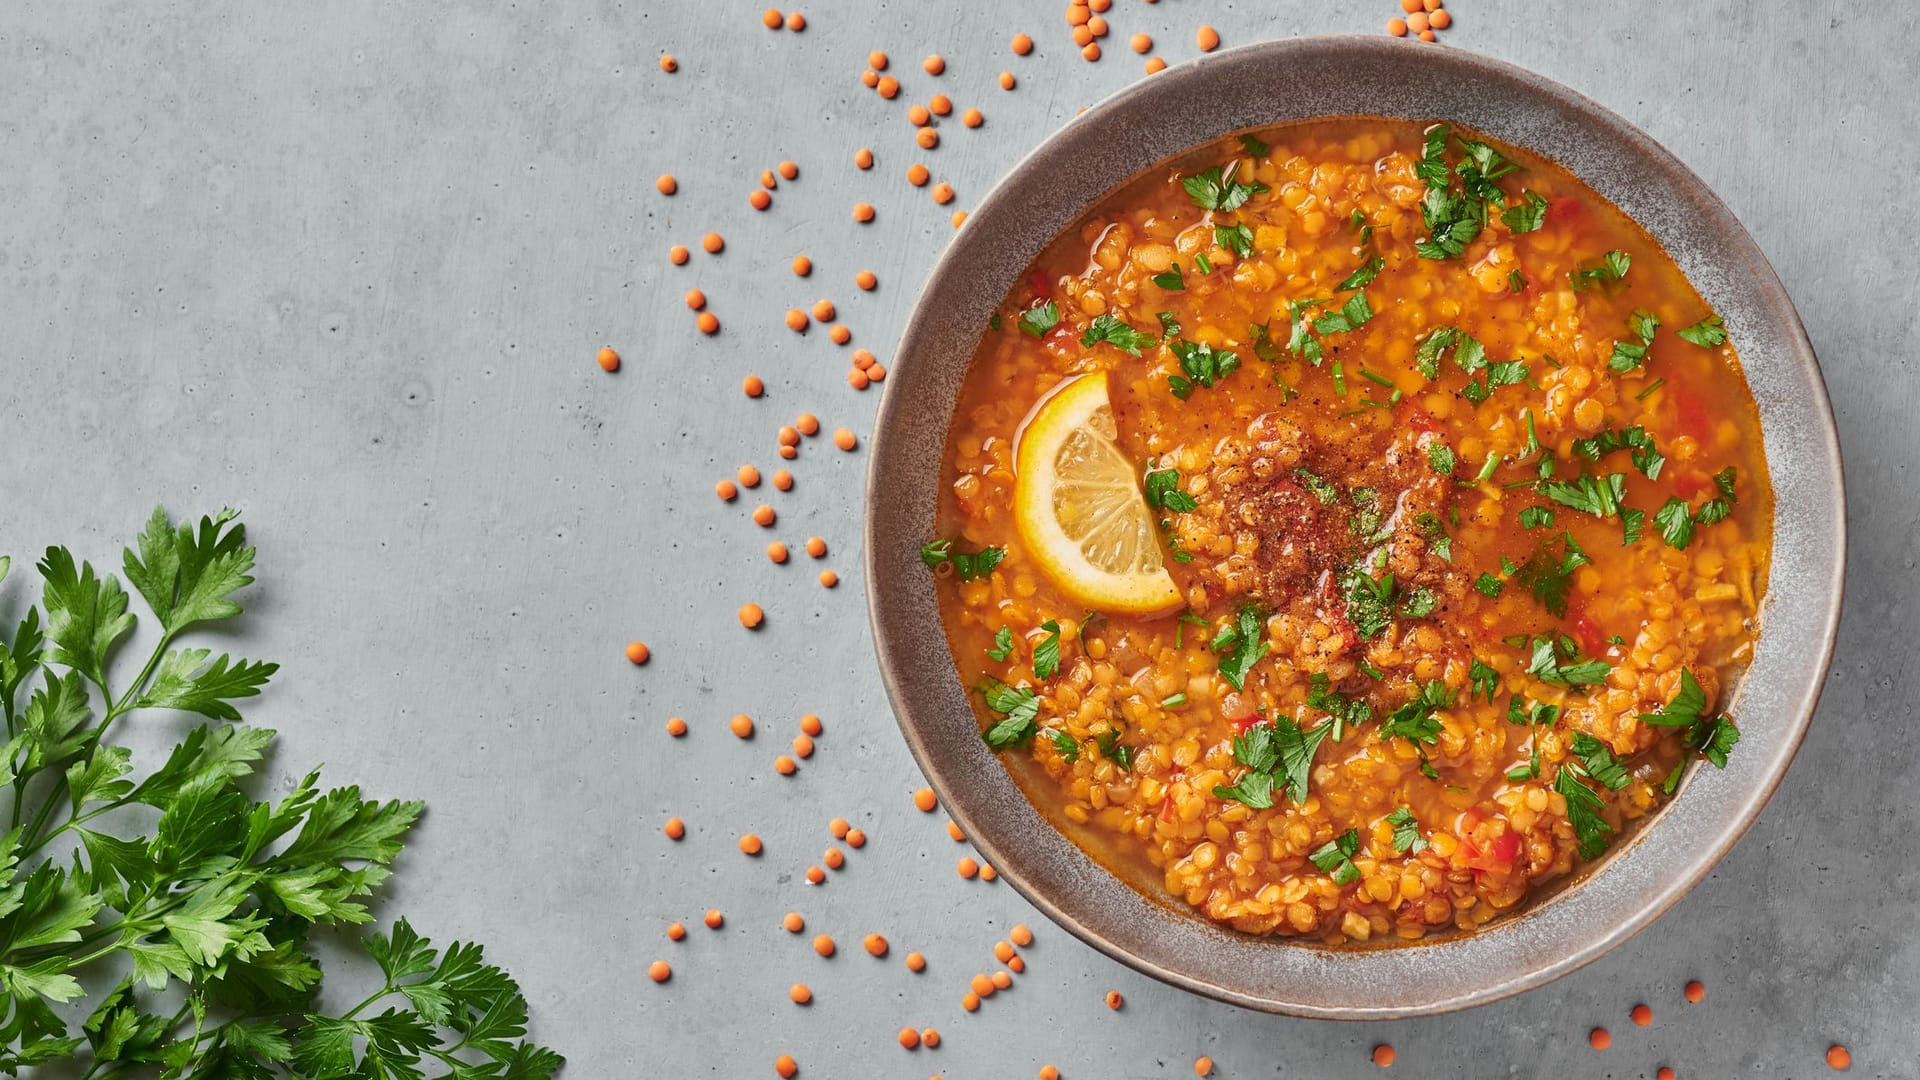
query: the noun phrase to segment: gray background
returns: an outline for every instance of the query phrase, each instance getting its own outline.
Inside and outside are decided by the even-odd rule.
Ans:
[[[794,462],[791,493],[763,488],[732,506],[710,490],[743,461],[771,473],[776,429],[799,411],[863,433],[877,398],[844,384],[845,350],[786,331],[780,312],[828,296],[863,346],[887,357],[920,278],[952,230],[902,175],[922,160],[973,205],[1015,158],[1082,107],[1142,75],[1124,41],[1142,29],[1176,63],[1202,21],[1232,45],[1295,33],[1379,32],[1392,1],[1114,4],[1107,59],[1087,64],[1068,42],[1059,4],[823,3],[803,34],[769,33],[755,3],[161,5],[15,1],[0,12],[0,544],[17,572],[48,542],[117,566],[119,548],[157,501],[179,513],[243,508],[261,552],[261,582],[228,648],[285,666],[248,718],[283,731],[276,781],[327,761],[334,781],[428,801],[386,907],[438,939],[477,937],[524,982],[538,1035],[571,1057],[569,1076],[771,1076],[770,1061],[790,1051],[807,1077],[1027,1077],[1051,1061],[1069,1078],[1186,1076],[1201,1052],[1219,1061],[1217,1076],[1377,1076],[1367,1051],[1384,1039],[1400,1050],[1395,1076],[1812,1077],[1827,1044],[1851,1046],[1860,1076],[1920,1076],[1910,1012],[1920,960],[1911,929],[1919,835],[1911,825],[1916,455],[1912,356],[1920,348],[1920,238],[1900,197],[1920,169],[1908,4],[1457,5],[1445,42],[1506,57],[1591,94],[1658,138],[1706,178],[1752,230],[1800,304],[1841,422],[1851,505],[1850,597],[1837,661],[1819,719],[1767,815],[1712,878],[1657,924],[1608,958],[1547,988],[1463,1015],[1412,1022],[1341,1025],[1267,1017],[1220,1006],[1145,981],[1039,921],[1004,883],[960,882],[960,846],[909,806],[917,779],[871,665],[857,569],[863,460],[817,439]],[[1008,926],[1031,921],[1040,938],[1014,991],[966,1016],[957,1003]],[[837,591],[802,557],[776,568],[761,553],[770,533],[746,521],[763,495],[781,511],[774,534],[831,543]],[[988,125],[942,125],[943,146],[914,147],[904,106],[938,90]],[[828,844],[827,819],[853,818],[872,838],[824,888],[799,879]],[[827,724],[818,752],[793,779],[773,774],[798,715]],[[857,82],[868,49],[885,49],[906,89],[887,103]],[[841,941],[830,962],[776,923],[790,908]],[[745,204],[761,168],[796,160],[767,213]],[[703,339],[682,303],[685,288],[704,289],[724,331]],[[946,1041],[910,1055],[893,1042],[901,1025],[938,1026]],[[732,737],[725,719],[746,711],[760,723],[752,743]],[[771,613],[748,636],[734,609],[754,599]],[[610,342],[628,359],[607,377],[592,352]],[[656,657],[636,670],[620,654],[630,637]],[[858,939],[883,931],[895,944],[885,962]],[[756,830],[767,853],[748,860],[736,835]],[[642,974],[648,960],[674,963],[664,988]],[[817,995],[805,1012],[785,1000],[791,981]],[[880,219],[855,228],[848,209],[872,201]],[[1603,1023],[1614,1047],[1596,1055],[1585,1032]],[[950,62],[939,80],[918,69],[927,51]],[[1023,29],[1040,43],[1016,58],[1005,45]],[[1655,1026],[1635,1029],[1627,1009],[1646,1001]],[[660,823],[677,813],[688,838],[671,844]],[[698,237],[716,228],[727,250],[710,258]],[[750,371],[768,396],[749,402],[738,389]],[[1685,1005],[1680,986],[1706,981],[1703,1004]],[[663,722],[683,715],[694,732],[669,740]],[[797,252],[817,267],[799,281],[786,268]],[[714,934],[698,924],[707,906],[729,920]],[[696,249],[689,267],[672,267],[672,243]],[[653,178],[672,172],[682,193],[666,199]],[[925,974],[909,975],[900,957],[925,952]],[[668,921],[687,922],[686,942],[664,937]]]

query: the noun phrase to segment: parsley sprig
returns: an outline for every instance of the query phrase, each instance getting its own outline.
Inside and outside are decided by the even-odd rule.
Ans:
[[[929,569],[937,571],[943,566],[950,566],[959,580],[966,581],[988,576],[1006,556],[1006,549],[996,546],[988,546],[972,553],[955,550],[955,540],[943,538],[923,545],[920,552],[923,562]]]
[[[1273,793],[1279,791],[1296,804],[1304,803],[1307,795],[1312,764],[1320,746],[1331,730],[1331,725],[1324,724],[1310,730],[1303,730],[1286,716],[1264,723],[1255,723],[1233,740],[1233,757],[1248,770],[1234,786],[1215,786],[1213,793],[1218,797],[1240,802],[1254,809],[1265,809],[1273,806]]]
[[[315,769],[276,802],[254,801],[247,780],[270,752],[275,732],[242,724],[236,703],[259,694],[279,667],[181,644],[185,634],[242,613],[238,595],[252,582],[256,553],[231,511],[176,525],[158,509],[122,560],[125,577],[152,612],[159,640],[130,682],[117,686],[113,661],[137,621],[120,580],[56,546],[39,563],[43,594],[0,647],[0,703],[9,735],[0,768],[13,787],[10,829],[0,836],[0,978],[8,998],[0,1034],[0,1071],[35,1073],[79,1061],[89,1076],[141,1072],[198,1077],[373,1076],[418,1080],[427,1057],[459,1076],[546,1079],[563,1064],[559,1055],[526,1040],[527,1004],[516,984],[472,943],[437,950],[403,919],[357,940],[382,977],[360,1004],[338,1013],[315,1002],[323,961],[308,941],[315,928],[371,924],[368,900],[385,880],[422,808],[420,802],[366,800],[356,786],[322,789]],[[137,771],[132,750],[110,739],[124,719],[148,709],[178,710],[202,718],[155,770]],[[97,996],[80,1032],[71,1032],[66,1005]],[[343,978],[329,951],[327,982]]]

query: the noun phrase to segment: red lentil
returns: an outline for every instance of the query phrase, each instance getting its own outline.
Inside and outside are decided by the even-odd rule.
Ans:
[[[731,732],[739,738],[744,739],[752,738],[755,728],[752,718],[745,714],[736,714],[730,720],[729,725]]]
[[[761,504],[752,512],[752,520],[757,524],[763,527],[770,527],[776,522],[776,514],[772,507],[766,504]]]
[[[793,1057],[783,1054],[775,1059],[774,1068],[777,1075],[785,1080],[789,1080],[797,1074],[798,1066]]]
[[[839,581],[837,572],[830,570],[824,570],[819,573],[818,578],[819,584],[824,587],[830,589],[836,587]]]
[[[783,918],[783,926],[788,932],[797,934],[803,931],[805,927],[804,918],[796,912],[789,912]]]
[[[789,993],[790,1000],[797,1005],[808,1005],[812,999],[812,991],[803,983],[796,983],[791,986]]]
[[[973,976],[970,983],[971,991],[983,998],[990,997],[997,991],[991,979],[985,973],[980,973]]]
[[[1390,1068],[1396,1061],[1396,1052],[1391,1045],[1382,1043],[1376,1046],[1372,1052],[1372,1060],[1375,1065],[1382,1068]]]
[[[783,17],[777,9],[769,8],[763,12],[761,21],[766,28],[777,30],[783,25]]]
[[[816,536],[808,539],[804,548],[809,556],[817,559],[823,557],[827,552],[827,545],[823,539]]]
[[[1706,992],[1704,985],[1697,980],[1688,982],[1683,989],[1683,993],[1686,1000],[1691,1003],[1698,1003],[1704,999]]]
[[[897,80],[889,76],[882,76],[877,81],[876,89],[883,98],[890,99],[896,97],[899,91],[899,84]]]
[[[679,840],[685,836],[685,827],[683,821],[677,817],[671,817],[666,822],[663,829],[664,834],[670,839]]]
[[[596,362],[602,370],[610,373],[618,371],[620,366],[620,355],[610,347],[603,347],[596,353]]]
[[[763,395],[765,390],[765,383],[759,376],[749,375],[742,379],[742,388],[745,395],[750,398],[757,398]]]
[[[1424,12],[1415,12],[1408,15],[1406,20],[1409,30],[1417,34],[1427,31],[1430,27],[1429,18]]]
[[[712,335],[717,333],[720,328],[720,323],[716,316],[710,311],[703,311],[696,317],[696,326],[703,334]]]
[[[796,276],[805,277],[811,273],[812,263],[809,257],[802,255],[798,255],[792,260],[791,267],[792,271]]]
[[[875,50],[870,53],[868,58],[869,66],[877,70],[884,70],[888,67],[889,61],[888,55],[882,51]]]
[[[766,552],[769,559],[776,564],[783,564],[789,560],[789,550],[785,544],[775,540],[767,546]]]
[[[1118,990],[1109,990],[1105,996],[1105,1003],[1110,1010],[1119,1011],[1124,1005],[1124,997]]]
[[[777,181],[774,172],[769,169],[761,171],[760,178],[761,187],[771,190],[777,188]]]
[[[670,736],[677,738],[682,737],[688,732],[688,726],[685,720],[679,717],[672,717],[667,721],[666,729]]]
[[[976,1011],[980,1008],[981,1000],[980,995],[970,992],[963,996],[961,1003],[964,1010],[971,1012]]]
[[[1016,924],[1009,932],[1009,939],[1015,945],[1021,948],[1025,948],[1033,944],[1034,936],[1031,930],[1024,924]]]
[[[991,882],[997,879],[997,872],[990,864],[982,863],[980,869],[980,877],[982,881]]]
[[[1016,88],[1017,80],[1010,71],[1003,71],[999,77],[999,84],[1003,90],[1010,91]]]
[[[1676,1080],[1676,1073],[1671,1067],[1661,1066],[1656,1073],[1656,1080]]]
[[[871,380],[860,370],[856,368],[848,371],[847,380],[850,386],[857,390],[866,390]]]
[[[750,193],[749,202],[753,209],[763,211],[770,207],[772,200],[770,195],[766,190],[756,189]]]
[[[815,952],[822,957],[832,957],[835,953],[836,947],[832,938],[825,934],[819,934],[813,940],[813,947]]]
[[[819,737],[822,733],[823,727],[820,717],[814,714],[804,714],[800,720],[801,730],[810,736]],[[835,819],[842,827],[842,832],[835,835],[842,837],[846,836],[844,820]]]
[[[925,186],[930,181],[930,172],[925,165],[918,163],[910,165],[906,175],[908,182],[915,187]]]
[[[1105,37],[1109,29],[1106,19],[1096,15],[1089,19],[1087,28],[1096,39]]]
[[[862,72],[861,81],[863,85],[870,89],[875,89],[879,86],[880,77],[877,72],[870,70]]]
[[[774,473],[772,479],[775,487],[781,491],[790,491],[794,484],[794,478],[791,472],[785,469],[780,469]]]
[[[803,15],[798,12],[793,12],[788,14],[786,21],[786,25],[789,30],[796,32],[803,31],[806,26],[806,21]]]
[[[873,165],[874,157],[871,150],[866,148],[860,148],[855,152],[854,159],[857,168],[864,170],[870,169]]]
[[[736,478],[741,486],[749,489],[757,487],[761,481],[761,476],[757,468],[750,464],[745,464],[736,469]]]
[[[705,913],[703,921],[705,925],[711,929],[719,929],[724,923],[724,917],[722,913],[719,909],[710,909]]]
[[[907,115],[910,123],[917,128],[931,123],[932,115],[926,107],[918,104],[910,106]]]
[[[962,124],[969,128],[979,128],[984,122],[983,114],[976,108],[970,108],[962,114]]]
[[[797,164],[790,160],[783,160],[777,166],[777,171],[782,178],[791,181],[797,179],[799,171]]]
[[[686,937],[687,929],[684,924],[676,921],[669,924],[667,931],[667,935],[670,940],[677,941],[683,940]]]
[[[1211,52],[1220,45],[1220,36],[1216,30],[1208,25],[1202,25],[1196,33],[1196,43],[1201,52]]]
[[[761,625],[764,619],[764,612],[760,605],[753,603],[749,603],[742,606],[739,610],[739,618],[743,626],[749,629],[754,629]]]
[[[920,1031],[920,1040],[923,1045],[930,1049],[939,1047],[942,1038],[936,1029],[928,1028]]]
[[[843,818],[834,818],[829,823],[829,831],[834,838],[842,840],[846,839],[850,832],[849,823]]]
[[[937,796],[930,787],[923,787],[916,790],[913,795],[913,802],[916,808],[923,812],[932,812],[937,806]]]
[[[946,116],[951,114],[953,106],[950,98],[943,94],[935,94],[929,101],[928,107],[935,116]]]
[[[775,758],[774,769],[781,775],[793,775],[797,770],[797,764],[794,759],[786,755],[781,755]]]
[[[702,239],[703,250],[711,254],[717,254],[724,250],[724,238],[716,232],[707,232]]]
[[[1829,1067],[1837,1071],[1849,1069],[1851,1064],[1851,1052],[1845,1047],[1837,1044],[1832,1046],[1827,1050],[1825,1060]]]
[[[997,990],[1006,990],[1012,987],[1012,975],[1006,971],[1002,970],[993,973],[989,978]]]
[[[865,833],[857,827],[849,830],[845,838],[846,842],[852,847],[857,849],[864,847],[867,838]]]
[[[656,187],[660,194],[668,196],[674,195],[677,190],[677,181],[671,174],[663,174],[656,180]]]
[[[1408,24],[1406,20],[1397,16],[1388,20],[1386,25],[1388,33],[1393,36],[1400,37],[1406,36],[1408,32]]]
[[[1443,9],[1434,9],[1429,17],[1429,23],[1433,29],[1445,29],[1451,24],[1451,14]]]
[[[862,223],[871,222],[875,216],[875,208],[870,204],[862,202],[854,205],[853,216],[856,221]]]
[[[1637,1004],[1630,1010],[1630,1018],[1635,1025],[1644,1027],[1650,1025],[1653,1020],[1652,1010],[1645,1004]]]
[[[1150,57],[1145,64],[1145,72],[1150,75],[1158,73],[1166,68],[1166,64],[1164,60],[1158,57]]]
[[[1017,974],[1024,973],[1025,967],[1025,960],[1021,957],[1017,955],[1007,961],[1007,965],[1010,970]]]
[[[908,953],[904,961],[909,970],[916,973],[923,971],[926,966],[926,958],[918,951]]]
[[[918,1031],[910,1027],[900,1029],[898,1036],[898,1042],[903,1048],[911,1050],[919,1047],[921,1041]]]
[[[1588,1038],[1590,1047],[1596,1051],[1603,1051],[1609,1048],[1611,1044],[1611,1036],[1609,1031],[1603,1027],[1595,1027],[1590,1032]]]
[[[996,960],[1004,964],[1016,956],[1016,951],[1009,941],[1001,940],[994,945],[993,952]]]
[[[676,72],[678,68],[677,59],[671,54],[663,54],[659,60],[659,66],[662,71],[669,74]]]
[[[1213,1071],[1214,1061],[1208,1056],[1202,1055],[1195,1060],[1193,1070],[1197,1077],[1210,1077]]]
[[[655,983],[663,983],[671,977],[671,969],[668,963],[657,959],[651,963],[648,969],[648,975]]]
[[[951,839],[956,842],[964,842],[965,837],[963,832],[955,822],[949,821],[947,824],[948,833]]]
[[[923,64],[923,69],[930,75],[938,76],[944,72],[946,66],[943,58],[939,54],[928,55]]]
[[[870,955],[876,957],[884,957],[889,949],[889,943],[885,937],[876,933],[865,935],[863,946]]]
[[[1034,45],[1033,40],[1027,33],[1016,33],[1011,40],[1011,49],[1017,55],[1025,56],[1030,54],[1033,50]]]
[[[917,145],[924,149],[935,149],[939,144],[939,137],[937,131],[931,127],[920,127],[916,133],[915,140]]]
[[[841,428],[836,430],[833,437],[835,445],[841,450],[850,452],[856,448],[858,439],[849,429]]]
[[[962,857],[956,864],[957,873],[964,879],[972,880],[977,877],[979,870],[979,863],[971,857]]]
[[[628,660],[635,665],[644,665],[650,660],[650,649],[644,642],[634,641],[628,644],[625,649],[625,654]]]
[[[669,250],[669,259],[675,265],[684,265],[690,260],[690,251],[683,245],[673,245]]]
[[[1039,1080],[1060,1080],[1060,1071],[1054,1066],[1049,1064],[1042,1067],[1038,1074]]]
[[[803,332],[808,328],[809,322],[808,317],[805,312],[799,309],[789,309],[784,316],[786,325],[795,332]]]
[[[739,839],[738,844],[740,851],[744,854],[750,856],[759,856],[763,850],[763,844],[759,837],[752,833],[746,833]]]
[[[811,738],[803,734],[795,737],[792,742],[793,750],[796,757],[803,759],[810,758],[814,750],[814,744]]]
[[[1097,62],[1101,57],[1102,51],[1097,43],[1090,42],[1082,48],[1081,53],[1084,59],[1090,62]]]
[[[830,846],[823,855],[823,861],[829,869],[837,871],[843,867],[845,862],[845,854],[840,849]]]
[[[857,287],[864,291],[873,291],[877,286],[878,280],[874,272],[863,270],[856,273],[855,280]]]
[[[737,487],[732,481],[722,480],[716,483],[716,495],[724,501],[731,501],[737,497],[738,493]]]
[[[820,885],[824,883],[826,877],[825,873],[818,865],[813,866],[809,866],[805,872],[805,878],[809,884],[816,885]]]

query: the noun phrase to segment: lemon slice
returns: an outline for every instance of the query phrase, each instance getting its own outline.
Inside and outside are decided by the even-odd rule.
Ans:
[[[1097,372],[1064,382],[1037,405],[1020,433],[1016,451],[1015,524],[1027,552],[1055,584],[1078,602],[1101,612],[1146,615],[1163,613],[1182,604],[1181,596],[1165,566],[1152,514],[1139,485],[1136,467],[1116,446],[1117,430],[1109,400],[1107,375]]]

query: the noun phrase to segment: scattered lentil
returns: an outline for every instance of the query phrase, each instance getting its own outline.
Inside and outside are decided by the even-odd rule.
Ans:
[[[625,655],[630,662],[635,665],[644,665],[650,660],[650,649],[644,642],[634,641],[628,644],[625,649]]]
[[[829,823],[829,830],[834,839],[845,840],[850,832],[850,826],[844,818],[834,818]]]
[[[999,77],[999,84],[1003,90],[1008,91],[1015,89],[1017,81],[1013,74],[1009,71],[1003,71]]]
[[[979,870],[979,863],[971,857],[963,857],[958,860],[956,867],[958,874],[964,879],[972,880],[978,876]]]
[[[743,391],[748,398],[757,398],[763,395],[765,390],[765,383],[759,376],[749,375],[743,378],[742,385]]]
[[[1029,947],[1033,942],[1034,936],[1031,930],[1024,924],[1016,924],[1009,932],[1009,939],[1016,946],[1023,948]]]
[[[783,1054],[775,1059],[774,1067],[776,1074],[784,1080],[788,1080],[796,1075],[798,1067],[793,1057]]]
[[[780,469],[774,473],[772,479],[775,487],[782,492],[791,490],[794,484],[794,478],[791,472],[785,469]]]
[[[707,232],[702,239],[703,250],[711,254],[717,254],[724,250],[724,238],[716,232]]]
[[[916,144],[924,149],[935,149],[939,144],[939,137],[937,131],[933,128],[928,126],[919,128],[915,135]]]
[[[648,969],[648,975],[655,983],[663,983],[671,977],[671,969],[668,963],[657,959],[651,963]]]
[[[924,164],[916,163],[910,165],[906,175],[908,182],[915,187],[925,186],[930,181],[930,172]]]
[[[1105,996],[1105,1003],[1110,1010],[1119,1011],[1124,1005],[1124,996],[1117,990],[1109,990]]]
[[[969,108],[962,115],[962,124],[969,128],[978,128],[983,124],[984,120],[983,114],[976,108]]]
[[[804,918],[796,912],[789,912],[783,918],[783,926],[788,932],[797,934],[803,931],[805,927]]]
[[[660,194],[668,196],[674,195],[677,190],[677,180],[670,174],[663,174],[656,180],[656,187]]]
[[[823,855],[823,861],[829,869],[838,870],[844,866],[845,860],[845,854],[840,849],[830,846]]]
[[[670,940],[677,941],[683,940],[686,937],[687,929],[684,924],[676,921],[669,924],[667,931],[667,935]]]
[[[810,736],[819,737],[822,733],[823,727],[820,717],[815,714],[804,714],[800,720],[800,725],[803,732]],[[835,836],[839,837],[846,836],[845,825],[843,819],[835,819],[842,827],[842,831]]]
[[[864,847],[867,838],[865,833],[857,827],[849,830],[845,837],[846,842],[852,847],[857,849]]]
[[[871,222],[875,216],[875,208],[870,204],[862,202],[854,205],[853,216],[856,221],[862,223]]]
[[[754,629],[761,625],[764,619],[764,612],[760,605],[753,603],[749,603],[742,606],[739,610],[739,618],[743,626],[749,629]]]
[[[884,98],[889,99],[896,97],[899,92],[899,82],[890,76],[884,76],[877,79],[876,88],[880,95]]]
[[[719,909],[709,909],[705,914],[703,920],[706,926],[711,929],[719,929],[724,923],[724,917],[722,913]]]
[[[1596,1027],[1591,1030],[1588,1039],[1590,1047],[1596,1051],[1603,1051],[1609,1048],[1611,1044],[1611,1036],[1609,1031],[1603,1027]]]
[[[1017,55],[1024,56],[1028,55],[1033,51],[1034,43],[1032,38],[1027,33],[1016,33],[1011,40],[1011,49]]]
[[[974,993],[970,992],[963,996],[961,1004],[964,1010],[970,1012],[976,1011],[980,1008],[981,1000],[980,996]]]
[[[1635,1025],[1644,1027],[1651,1025],[1653,1018],[1652,1010],[1645,1004],[1637,1004],[1630,1010],[1630,1018]]]
[[[1843,1046],[1836,1044],[1827,1049],[1825,1060],[1829,1067],[1837,1071],[1849,1069],[1851,1064],[1851,1055],[1849,1050]]]
[[[857,447],[857,438],[849,429],[841,428],[836,430],[833,437],[835,445],[841,450],[850,452]]]
[[[672,717],[667,721],[666,729],[670,736],[677,738],[682,737],[688,732],[688,726],[685,720],[679,717]]]
[[[904,1048],[910,1050],[917,1049],[921,1041],[919,1032],[909,1026],[901,1029],[898,1035],[898,1042]]]
[[[786,25],[789,30],[796,32],[803,31],[806,26],[806,21],[803,15],[799,12],[793,12],[788,14],[786,21]]]
[[[766,552],[770,561],[776,564],[783,564],[788,561],[789,553],[787,546],[783,542],[773,541],[767,547]]]
[[[836,572],[832,570],[822,570],[818,576],[818,581],[823,587],[831,589],[837,586],[839,578]]]
[[[944,72],[946,67],[944,59],[938,54],[928,55],[923,64],[924,70],[930,75],[938,76]]]
[[[869,933],[863,940],[863,946],[870,955],[876,957],[884,957],[889,949],[889,943],[885,937],[876,933]]]
[[[739,849],[744,854],[750,856],[759,856],[763,850],[763,843],[757,835],[752,833],[748,833],[741,836],[738,842]]]
[[[797,1005],[808,1005],[812,999],[812,991],[803,983],[796,983],[791,986],[789,993],[790,1000]]]
[[[749,202],[753,209],[763,211],[770,207],[772,200],[770,195],[766,190],[756,189],[750,193]]]
[[[670,817],[664,825],[663,832],[668,838],[676,841],[682,839],[685,834],[684,822],[679,817]]]
[[[906,965],[910,971],[917,973],[923,971],[926,966],[926,958],[918,951],[908,953],[905,959]]]
[[[1396,1052],[1391,1045],[1382,1043],[1376,1046],[1372,1052],[1372,1060],[1375,1065],[1382,1068],[1390,1068],[1396,1061]]]
[[[662,71],[669,74],[676,72],[678,68],[677,59],[671,54],[663,54],[659,60],[659,66]]]
[[[792,742],[793,751],[796,757],[803,759],[810,758],[814,749],[814,744],[811,738],[803,734],[795,737]]]
[[[835,953],[836,947],[832,938],[825,934],[819,934],[813,940],[813,947],[815,952],[822,957],[832,957]]]
[[[1209,25],[1202,25],[1196,33],[1196,43],[1201,52],[1211,52],[1220,45],[1220,36],[1217,31]]]
[[[782,775],[793,775],[797,770],[797,764],[794,759],[786,755],[776,757],[774,765],[776,772]]]
[[[1704,985],[1696,980],[1687,982],[1684,987],[1683,993],[1686,1000],[1691,1003],[1698,1003],[1704,999],[1706,992]]]
[[[610,347],[603,347],[596,353],[596,361],[599,367],[604,371],[611,373],[619,370],[621,360],[619,354]]]
[[[871,149],[861,148],[856,151],[854,159],[857,168],[864,170],[871,169],[874,159]]]
[[[751,738],[755,729],[752,719],[747,714],[737,714],[730,719],[730,730],[737,737],[743,739]]]
[[[687,266],[687,260],[693,258],[693,253],[687,250],[686,244],[676,244],[667,249],[667,261],[676,266]]]
[[[1208,1056],[1202,1055],[1195,1060],[1193,1070],[1197,1077],[1210,1077],[1213,1071],[1214,1061]]]
[[[720,323],[716,316],[710,311],[703,311],[696,317],[696,326],[703,334],[712,335],[717,333],[720,328]]]

